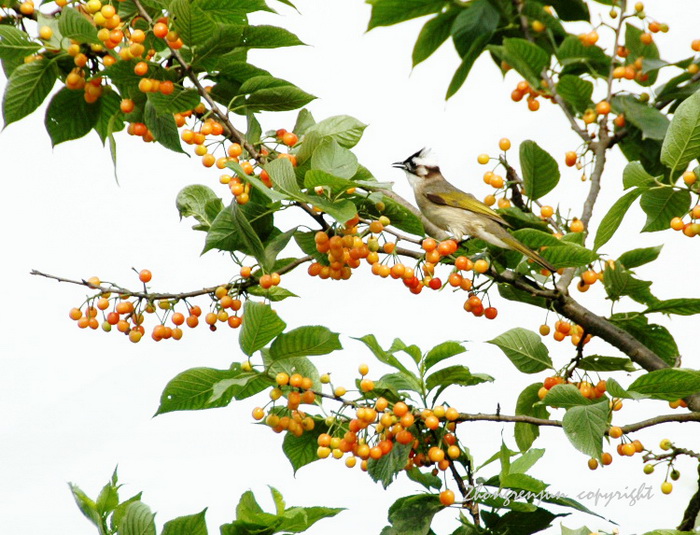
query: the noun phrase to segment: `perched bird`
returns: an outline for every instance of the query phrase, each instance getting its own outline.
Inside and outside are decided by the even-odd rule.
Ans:
[[[428,149],[424,148],[403,161],[392,164],[393,167],[403,169],[414,192],[418,207],[423,215],[435,225],[453,235],[455,239],[460,240],[466,235],[478,238],[498,247],[518,251],[550,271],[555,272],[556,268],[537,253],[520,242],[508,232],[507,228],[512,226],[496,212],[470,194],[458,189],[446,180],[441,173],[436,161]]]

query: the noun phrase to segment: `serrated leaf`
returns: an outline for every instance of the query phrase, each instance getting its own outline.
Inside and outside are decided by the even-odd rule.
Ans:
[[[53,87],[58,75],[58,69],[54,60],[40,59],[18,66],[12,73],[7,82],[3,98],[3,117],[6,126],[27,116],[37,109],[42,103]]]
[[[547,369],[551,369],[553,365],[546,346],[543,344],[539,335],[531,331],[518,327],[505,332],[494,339],[487,342],[500,348],[517,368],[520,371],[524,373],[536,373]]]
[[[214,248],[231,252],[240,250],[255,257],[260,263],[264,264],[264,247],[261,240],[266,238],[270,230],[266,228],[265,219],[269,219],[271,225],[271,217],[264,208],[251,202],[241,207],[234,201],[217,215],[208,230],[203,253]],[[255,227],[251,222],[256,210],[262,210],[262,216],[257,222]]]
[[[381,347],[373,334],[369,334],[359,338],[353,338],[356,340],[360,341],[365,344],[365,346],[371,350],[374,355],[378,360],[399,370],[408,376],[412,376],[414,375],[392,354]]]
[[[552,264],[557,268],[568,267],[580,267],[585,266],[598,259],[598,254],[586,248],[576,245],[570,243],[566,246],[558,247],[550,247],[541,252],[541,256]]]
[[[203,185],[191,185],[181,189],[176,198],[176,204],[180,217],[194,217],[199,223],[198,230],[202,230],[206,231],[210,228],[213,221],[216,216],[224,208],[223,203],[217,196],[211,188]],[[213,208],[212,202],[218,207],[218,210]]]
[[[586,371],[622,371],[633,372],[637,370],[633,363],[629,358],[623,357],[614,357],[595,355],[591,355],[583,358],[578,362],[577,368]]]
[[[185,153],[181,146],[178,130],[173,114],[167,113],[159,113],[152,104],[149,99],[144,106],[144,122],[148,128],[152,133],[155,140],[165,147],[177,153]]]
[[[615,96],[611,101],[612,108],[615,112],[624,114],[626,120],[638,128],[642,134],[642,139],[646,139],[663,140],[670,123],[666,115],[650,104],[644,103],[629,95]]]
[[[550,389],[543,400],[543,403],[549,406],[563,408],[569,408],[584,405],[589,405],[595,402],[583,396],[579,390],[575,385],[567,384],[559,384]]]
[[[313,430],[309,431],[305,431],[299,438],[292,433],[286,433],[282,446],[283,451],[291,464],[295,473],[302,467],[319,459],[317,455],[318,444],[317,441],[320,434],[328,431],[328,428],[322,419],[317,419]]]
[[[562,75],[571,74],[579,74],[585,72],[607,76],[610,68],[610,59],[600,47],[596,46],[584,46],[578,38],[574,35],[570,35],[562,41],[556,51],[556,55],[563,67]]]
[[[590,15],[589,10],[584,0],[554,0],[550,3],[555,9],[557,14],[562,21],[590,21]]]
[[[265,245],[263,259],[264,259],[263,266],[266,270],[271,271],[278,256],[287,245],[296,231],[297,227],[291,229],[274,237]]]
[[[592,107],[592,103],[591,99],[593,91],[593,86],[592,82],[583,79],[578,76],[572,75],[564,75],[560,77],[556,87],[557,92],[572,109],[577,113],[584,113],[588,108]]]
[[[208,535],[205,519],[206,507],[201,513],[179,517],[165,523],[162,530],[161,535]]]
[[[641,163],[637,161],[633,161],[626,166],[623,172],[623,185],[624,189],[628,189],[631,187],[638,187],[646,189],[646,188],[654,184],[654,177],[647,173]]]
[[[410,535],[425,535],[429,534],[433,516],[445,507],[440,502],[438,496],[434,494],[420,494],[400,498],[389,508],[388,519],[394,530],[391,534]]]
[[[594,242],[594,249],[597,250],[610,240],[621,224],[629,208],[632,204],[642,193],[641,189],[636,188],[627,193],[617,200],[603,218],[597,230]]]
[[[391,484],[396,477],[406,466],[408,461],[411,448],[411,444],[405,444],[395,443],[393,448],[389,453],[384,455],[378,460],[372,459],[368,461],[368,473],[374,482],[381,482],[385,489]]]
[[[470,47],[467,52],[463,57],[460,65],[453,76],[446,92],[445,99],[447,100],[453,96],[463,85],[476,60],[482,53],[485,49],[487,43],[492,34],[483,34],[472,41]]]
[[[606,391],[608,395],[615,398],[628,399],[634,399],[636,400],[648,398],[649,396],[644,395],[637,392],[629,391],[623,388],[614,378],[611,377],[606,380]]]
[[[312,114],[308,109],[304,108],[298,113],[295,125],[292,131],[299,136],[304,135],[309,128],[316,124],[316,122]]]
[[[459,342],[451,341],[446,341],[434,347],[426,353],[424,360],[425,369],[427,370],[444,360],[451,357],[465,352],[466,350]]]
[[[279,27],[268,25],[248,25],[243,27],[242,41],[238,46],[249,48],[277,48],[304,45],[304,43],[294,34],[288,30]]]
[[[39,44],[29,39],[29,36],[24,32],[10,25],[0,25],[0,59],[5,60],[14,60],[23,61],[24,58],[33,54],[41,48]]]
[[[223,381],[229,381],[229,386],[233,386],[232,380],[239,379],[239,386],[244,386],[250,376],[242,372],[239,364],[228,370],[221,370],[210,368],[193,368],[182,372],[168,382],[161,396],[160,405],[155,415],[176,411],[198,410],[223,407],[228,405],[233,397],[235,391],[231,390],[224,395],[219,392],[213,401],[215,387]]]
[[[559,169],[555,159],[548,153],[540,147],[534,141],[526,140],[520,146],[520,162],[523,176],[524,186],[524,193],[529,197],[534,200],[538,199],[552,190],[558,184],[560,177]]]
[[[123,130],[124,123],[120,109],[120,99],[116,92],[109,90],[104,90],[100,99],[96,102],[98,109],[96,123],[94,127],[104,145],[109,138],[116,132]]]
[[[76,485],[72,483],[69,483],[69,487],[76,503],[82,514],[96,526],[100,525],[101,519],[100,512],[98,512],[96,503],[91,499]]]
[[[308,530],[313,524],[325,518],[333,517],[344,510],[344,508],[310,507],[290,507],[280,515],[282,517],[282,521],[276,529],[286,532],[299,533]]]
[[[406,474],[409,479],[422,485],[428,490],[435,489],[440,489],[442,486],[442,480],[430,472],[423,472],[414,466],[410,470],[406,470]]]
[[[368,27],[368,31],[379,26],[387,26],[440,11],[444,4],[443,0],[367,0],[372,7],[371,15]]]
[[[316,97],[291,84],[260,89],[250,95],[245,101],[245,106],[248,110],[256,112],[263,111],[287,111],[301,108],[316,98]]]
[[[647,319],[644,315],[632,314],[615,314],[609,318],[611,322],[631,334],[640,342],[655,353],[671,366],[673,366],[679,354],[678,347],[673,337],[665,327],[655,324],[649,324]]]
[[[684,170],[689,162],[700,157],[700,92],[696,92],[680,104],[675,113],[663,142],[661,150],[661,162],[673,170]]]
[[[438,370],[426,378],[426,388],[431,392],[435,389],[434,397],[437,398],[441,392],[450,386],[471,386],[489,381],[493,381],[493,378],[484,374],[472,374],[467,367],[457,365]]]
[[[136,501],[128,505],[119,527],[118,535],[156,535],[156,528],[154,518],[155,516],[147,505],[140,501]]]
[[[47,108],[45,118],[45,126],[51,138],[52,146],[66,141],[80,138],[87,134],[96,124],[100,107],[98,103],[90,104],[85,102],[83,91],[77,91],[64,88],[52,97]]]
[[[610,408],[608,399],[600,402],[584,406],[576,406],[568,409],[562,421],[563,429],[567,437],[574,447],[590,457],[600,458],[602,451],[602,438],[609,425]]]
[[[183,89],[176,88],[172,94],[166,95],[159,93],[148,93],[148,99],[158,113],[178,113],[193,109],[199,104],[200,100],[199,93],[194,89]]]
[[[520,38],[507,38],[503,40],[503,59],[520,74],[534,87],[539,87],[541,80],[542,71],[549,65],[550,61],[549,54],[544,50],[535,44]]]
[[[98,38],[96,27],[89,21],[87,17],[77,10],[69,7],[64,7],[58,20],[58,27],[61,34],[64,38],[71,39],[80,43],[84,43],[103,44]]]
[[[546,406],[540,404],[538,393],[542,385],[541,381],[530,385],[523,390],[518,397],[516,404],[515,415],[523,415],[546,419],[550,417]],[[539,427],[533,424],[516,422],[514,432],[516,443],[521,452],[528,450],[539,435]]]
[[[215,25],[213,21],[206,15],[205,11],[195,4],[191,4],[188,0],[172,0],[169,5],[168,10],[171,16],[171,21],[173,29],[177,32],[184,43],[190,47],[205,44],[209,39],[214,31]]]
[[[430,20],[423,26],[414,46],[412,54],[412,59],[414,67],[432,55],[447,39],[450,35],[452,24],[459,11],[455,9],[450,9],[445,12],[439,14]]]
[[[661,252],[663,245],[654,247],[640,248],[631,250],[624,253],[618,258],[618,262],[628,269],[632,269],[656,260]]]
[[[614,301],[618,300],[623,296],[628,296],[640,303],[650,305],[658,300],[651,293],[650,289],[652,282],[646,281],[635,278],[630,272],[617,263],[611,265],[606,263],[603,282],[606,292],[609,298]]]
[[[328,328],[320,326],[303,326],[277,336],[271,345],[269,353],[270,359],[275,360],[301,356],[307,356],[324,355],[343,348],[339,340],[339,334],[331,331]]]
[[[256,351],[262,348],[282,332],[286,326],[286,324],[269,305],[264,304],[251,301],[246,301],[244,311],[244,319],[239,339],[239,343],[242,350],[246,355],[250,356]]]
[[[686,316],[700,313],[700,299],[696,298],[677,298],[675,299],[663,300],[655,303],[645,310],[644,314],[654,312],[658,312],[666,314],[673,314]]]
[[[340,146],[337,141],[330,139],[326,139],[319,144],[312,155],[311,162],[311,166],[313,170],[319,170],[334,176],[346,179],[350,179],[356,174],[358,167],[358,163],[357,158],[350,150]]]
[[[652,189],[644,192],[641,197],[640,206],[647,215],[647,219],[641,232],[650,232],[664,230],[670,228],[670,221],[675,217],[682,217],[687,213],[690,207],[691,197],[689,190],[675,190],[669,187]]]
[[[636,379],[628,388],[628,390],[647,395],[653,398],[671,401],[700,393],[700,371],[696,370],[677,368],[667,368],[649,372]]]
[[[519,457],[511,462],[509,471],[509,475],[516,474],[524,474],[545,454],[545,449],[541,448],[542,449],[530,449],[524,453]]]

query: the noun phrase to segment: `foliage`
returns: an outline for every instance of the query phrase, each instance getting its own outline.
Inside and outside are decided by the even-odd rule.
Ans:
[[[515,237],[559,270],[556,275],[542,270],[517,251],[505,251],[475,239],[458,243],[428,221],[360,163],[354,151],[367,125],[342,113],[317,121],[307,107],[314,95],[248,62],[248,51],[304,45],[284,27],[250,25],[249,13],[273,10],[264,0],[144,0],[68,2],[64,0],[44,4],[0,2],[0,58],[7,79],[2,106],[5,126],[25,118],[47,100],[45,124],[53,145],[80,138],[94,130],[116,159],[116,134],[123,131],[182,154],[190,144],[205,166],[218,168],[230,194],[224,200],[206,185],[187,185],[175,200],[180,217],[192,217],[203,236],[203,250],[228,252],[240,273],[215,288],[171,294],[135,291],[95,279],[73,281],[94,291],[85,304],[70,311],[80,328],[116,329],[139,343],[149,318],[156,317],[151,336],[156,341],[183,337],[182,325],[238,328],[241,358],[224,370],[202,367],[182,371],[165,386],[157,413],[216,408],[266,392],[271,406],[255,408],[253,417],[285,435],[283,450],[295,471],[325,457],[345,458],[350,468],[357,463],[385,488],[403,473],[426,489],[427,493],[399,498],[389,510],[386,534],[428,534],[433,516],[456,500],[436,473],[449,474],[461,495],[458,533],[527,534],[547,528],[560,515],[543,507],[553,505],[594,514],[578,502],[547,493],[547,484],[528,473],[546,450],[533,447],[542,425],[558,427],[592,467],[610,463],[609,442],[622,436],[617,452],[667,465],[671,471],[677,456],[698,454],[669,442],[657,453],[632,438],[634,431],[665,422],[700,421],[700,371],[680,367],[678,349],[670,330],[653,322],[656,314],[689,315],[700,313],[700,298],[656,296],[635,270],[658,259],[662,247],[634,248],[613,259],[604,247],[620,229],[645,232],[680,231],[690,238],[700,234],[699,182],[691,164],[700,158],[700,69],[697,56],[673,62],[663,59],[652,35],[669,29],[625,2],[598,1],[613,8],[599,25],[591,1],[556,1],[549,8],[535,1],[372,0],[368,30],[428,16],[411,53],[414,65],[426,60],[450,38],[461,59],[447,90],[447,99],[463,87],[477,58],[487,55],[504,74],[514,70],[521,78],[511,96],[536,112],[543,100],[558,106],[583,143],[564,160],[584,172],[592,187],[576,218],[539,202],[542,196],[561,187],[559,163],[533,139],[520,144],[518,166],[507,158],[510,141],[502,140],[497,166],[483,177],[495,188],[499,211]],[[556,315],[554,341],[571,340],[574,354],[567,363],[553,357],[543,339],[551,330],[544,324],[539,334],[516,326],[491,340],[522,374],[549,374],[518,393],[515,415],[465,413],[448,405],[443,393],[454,386],[471,387],[498,379],[472,370],[452,358],[468,350],[460,341],[446,341],[426,351],[397,339],[386,349],[372,333],[358,339],[373,357],[393,370],[372,381],[363,367],[352,393],[319,373],[313,360],[343,349],[340,335],[316,324],[289,330],[270,304],[296,295],[280,285],[283,275],[302,266],[319,279],[348,280],[365,260],[379,277],[401,279],[411,294],[454,288],[465,293],[465,310],[477,317],[496,318],[488,292],[494,285],[504,298],[544,308]],[[72,484],[77,506],[102,534],[156,533],[154,516],[138,495],[120,502],[116,472],[94,501]],[[250,491],[241,496],[236,520],[221,527],[221,534],[300,532],[340,509],[288,507],[274,488],[275,513],[264,513]],[[518,452],[497,444],[492,457],[479,465],[470,455],[465,429],[474,421],[513,422]],[[620,181],[626,191],[603,217],[590,245],[588,231],[609,152],[617,145],[629,162]],[[692,411],[657,415],[657,405],[648,404],[647,421],[611,426],[623,400],[664,400]],[[575,279],[581,292],[600,280],[616,313],[591,313],[569,292]],[[166,522],[162,534],[207,533],[203,512]],[[259,113],[300,110],[293,130],[262,130]],[[615,356],[589,354],[586,345],[595,335],[620,352]],[[641,229],[630,229],[625,217],[636,201],[648,218]],[[573,35],[570,23],[591,25],[588,33]],[[196,297],[210,301],[211,311],[203,316]],[[564,410],[561,420],[550,419],[550,410]],[[694,528],[693,519],[682,522],[680,531]],[[295,224],[279,213],[297,212]],[[152,275],[140,272],[141,281],[148,285]]]

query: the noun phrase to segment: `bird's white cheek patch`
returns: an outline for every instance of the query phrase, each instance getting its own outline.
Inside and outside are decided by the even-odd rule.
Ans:
[[[428,170],[426,167],[422,166],[418,166],[416,169],[415,173],[420,176],[425,176],[428,174]]]

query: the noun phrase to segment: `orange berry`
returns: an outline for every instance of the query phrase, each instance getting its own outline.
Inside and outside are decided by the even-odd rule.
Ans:
[[[478,273],[485,273],[489,268],[489,264],[487,260],[483,259],[478,259],[474,264],[474,268],[472,269]]]
[[[575,165],[578,159],[578,156],[576,152],[572,151],[568,151],[565,155],[565,162],[567,166],[571,167]]]
[[[439,498],[442,505],[447,506],[454,504],[455,500],[455,495],[452,490],[446,489],[440,493]]]
[[[570,224],[569,227],[571,232],[578,233],[582,232],[586,229],[582,221],[576,218],[574,218]]]
[[[609,102],[605,101],[600,101],[596,106],[596,112],[600,115],[606,115],[611,112],[611,107]]]
[[[141,61],[136,64],[134,68],[134,73],[139,76],[143,76],[144,75],[148,72],[149,68],[149,67],[148,63]]]
[[[297,135],[291,132],[286,132],[281,138],[282,142],[286,145],[290,147],[293,147],[297,143],[299,139]]]
[[[144,269],[139,272],[139,278],[141,282],[146,283],[150,282],[152,278],[152,274],[150,270]]]
[[[511,147],[511,143],[509,139],[507,138],[501,138],[499,141],[499,148],[504,151],[508,151]]]

